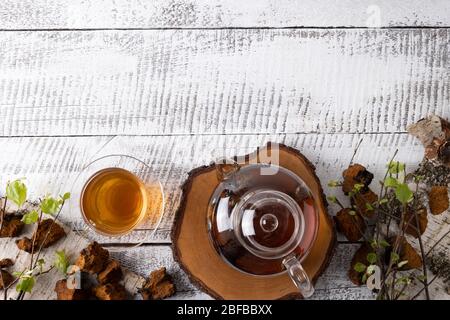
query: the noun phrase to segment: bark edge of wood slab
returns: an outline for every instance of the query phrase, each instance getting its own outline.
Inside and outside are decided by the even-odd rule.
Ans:
[[[224,261],[216,251],[209,238],[207,227],[207,210],[211,194],[219,183],[213,164],[192,169],[182,187],[182,197],[174,219],[171,236],[172,240],[172,249],[174,258],[186,273],[193,284],[206,293],[217,299],[255,300],[288,299],[303,298],[286,272],[273,276],[253,276],[239,271]],[[317,239],[308,256],[302,263],[306,271],[314,283],[327,267],[331,259],[336,243],[336,234],[333,221],[327,212],[327,202],[313,164],[296,149],[282,144],[277,144],[279,148],[279,165],[288,169],[300,176],[311,190],[319,209],[319,229]],[[265,147],[259,148],[254,152],[245,156],[246,163],[256,159],[260,162],[259,155],[261,150],[266,151],[273,144],[269,142]]]

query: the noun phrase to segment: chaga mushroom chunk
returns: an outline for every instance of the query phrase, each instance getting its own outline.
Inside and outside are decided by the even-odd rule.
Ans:
[[[102,284],[110,283],[115,282],[119,282],[122,278],[123,275],[121,267],[119,263],[115,260],[110,260],[105,269],[99,273],[97,278],[99,283]]]
[[[67,281],[68,280],[64,279],[56,282],[55,288],[54,291],[56,292],[57,296],[57,300],[88,300],[89,298],[89,291],[84,289],[69,289],[67,286]]]
[[[343,176],[344,180],[342,188],[344,193],[347,194],[354,189],[355,184],[362,184],[361,192],[366,192],[369,186],[373,179],[374,175],[370,172],[363,166],[359,164],[354,164],[349,166],[345,171],[344,169]]]
[[[7,237],[15,237],[19,236],[23,229],[24,225],[25,224],[21,221],[22,217],[23,216],[15,215],[6,215],[5,214],[2,228],[0,231],[0,238]]]
[[[36,233],[35,246],[35,250],[40,247],[45,248],[49,247],[57,242],[66,235],[64,229],[52,219],[44,219],[38,226]],[[32,240],[26,237],[25,237],[15,242],[19,249],[27,252],[31,254],[32,248]]]
[[[341,210],[336,214],[335,219],[336,224],[338,231],[344,234],[345,237],[350,241],[358,241],[363,235],[366,229],[366,226],[364,221],[359,214],[355,212],[352,215],[352,209],[346,208]]]
[[[25,251],[29,253],[31,253],[32,242],[29,238],[25,237],[16,241],[16,244],[19,250]],[[37,245],[36,247],[38,247]]]
[[[407,263],[401,266],[398,270],[404,271],[421,268],[422,264],[422,260],[420,256],[412,246],[406,239],[405,237],[400,237],[399,242],[398,250],[399,258],[398,262],[407,261]],[[391,250],[386,250],[387,260],[388,261],[391,254],[392,248],[395,246],[396,236],[389,238],[388,241],[391,245],[389,248]]]
[[[93,274],[98,273],[104,270],[109,260],[109,252],[105,249],[100,246],[97,242],[93,242],[80,252],[80,256],[77,260],[76,264],[82,271],[87,272]]]
[[[450,167],[450,138],[449,138],[442,144],[441,144],[438,151],[439,159],[445,166]]]
[[[10,259],[6,258],[1,260],[0,261],[0,268],[8,268],[14,265],[14,262]]]
[[[9,286],[14,280],[14,278],[10,273],[5,270],[0,270],[2,277],[0,277],[0,289],[4,289],[4,288]]]
[[[437,215],[442,213],[448,209],[449,207],[449,198],[447,186],[433,186],[428,194],[430,210],[433,215]]]
[[[116,283],[110,283],[106,284],[102,284],[97,286],[93,289],[93,291],[96,297],[100,300],[127,300],[128,296],[124,286],[120,284]]]
[[[355,253],[352,259],[348,273],[348,275],[351,281],[356,285],[363,285],[362,278],[363,273],[359,273],[359,272],[355,270],[355,266],[357,263],[361,263],[365,265],[368,265],[367,255],[370,253],[374,252],[373,248],[366,242],[361,245],[361,246]]]
[[[140,291],[144,301],[145,300],[158,300],[166,298],[172,296],[175,292],[175,286],[173,283],[171,276],[166,273],[166,268],[164,267],[159,269],[152,272]]]
[[[424,233],[427,227],[428,222],[427,211],[425,208],[421,208],[417,210],[418,226],[414,212],[414,211],[409,210],[411,211],[406,212],[404,220],[403,229],[405,233],[417,238]]]

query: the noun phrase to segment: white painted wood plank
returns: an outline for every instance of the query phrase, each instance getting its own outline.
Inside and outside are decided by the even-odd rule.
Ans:
[[[448,1],[438,0],[425,2],[417,0],[363,0],[359,1],[343,0],[249,0],[244,2],[239,0],[176,0],[172,1],[156,0],[151,1],[129,0],[20,0],[3,0],[0,4],[0,29],[85,28],[212,28],[235,27],[283,27],[302,26],[327,27],[418,26],[450,26],[450,6]]]
[[[417,140],[406,134],[306,134],[299,135],[290,134],[286,135],[231,135],[177,136],[89,137],[66,137],[4,138],[0,139],[0,147],[3,152],[0,158],[0,186],[4,186],[8,179],[19,177],[27,177],[31,197],[35,199],[44,193],[60,193],[70,189],[72,181],[87,162],[102,155],[120,153],[132,155],[141,159],[153,167],[160,179],[166,191],[167,199],[165,216],[155,239],[150,239],[148,230],[136,231],[120,241],[127,242],[168,242],[173,216],[180,200],[180,187],[190,170],[196,167],[208,164],[215,159],[225,156],[243,155],[253,151],[269,141],[280,142],[299,149],[316,165],[318,175],[322,182],[326,194],[334,194],[336,190],[330,190],[327,185],[328,180],[339,178],[341,173],[348,165],[354,150],[360,139],[365,138],[354,160],[365,164],[380,180],[384,173],[385,165],[397,147],[399,151],[398,159],[412,168],[420,162],[423,154],[423,148]],[[79,221],[80,217],[78,213],[71,217],[66,209],[64,217],[67,221]],[[333,214],[337,208],[331,207]]]
[[[8,32],[0,33],[0,136],[80,135],[203,134],[340,132],[404,132],[405,126],[431,113],[450,117],[449,53],[450,29],[342,30],[294,30],[195,30]]]

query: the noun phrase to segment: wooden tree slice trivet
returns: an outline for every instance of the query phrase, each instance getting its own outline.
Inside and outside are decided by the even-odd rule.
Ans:
[[[179,263],[194,284],[216,299],[276,299],[301,298],[300,294],[287,273],[266,277],[253,276],[239,271],[224,261],[216,251],[209,238],[207,227],[207,209],[211,195],[219,183],[214,164],[197,168],[191,171],[188,178],[182,187],[182,197],[180,205],[176,213],[172,232],[173,252],[175,260]],[[319,229],[317,239],[310,253],[303,263],[304,268],[314,283],[326,268],[331,258],[336,241],[336,235],[333,223],[327,212],[327,205],[319,179],[315,174],[315,167],[297,150],[287,146],[278,144],[279,148],[279,165],[290,170],[300,176],[309,187],[318,205],[319,213]],[[259,149],[253,153],[245,156],[245,164],[258,162],[265,163],[261,160],[261,156],[267,154],[273,144],[269,143],[266,147]]]

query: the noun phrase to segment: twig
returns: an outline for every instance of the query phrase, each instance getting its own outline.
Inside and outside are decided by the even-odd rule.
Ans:
[[[39,273],[35,275],[35,277],[39,277],[40,276],[48,273],[52,270],[54,269],[54,265],[52,265],[48,270],[40,272]],[[23,300],[24,297],[26,293],[27,292],[21,291],[18,296],[17,299],[18,300]],[[17,278],[18,279],[21,277]],[[22,273],[23,275],[23,272]]]
[[[391,290],[391,296],[395,301],[395,290],[397,270],[394,270],[393,273],[392,277]]]
[[[337,205],[338,203],[338,205],[341,209],[345,209],[345,208],[341,202],[340,203],[339,199],[335,198],[336,202]]]
[[[395,297],[394,299],[397,300],[399,299],[406,289],[408,285],[408,283],[404,283],[402,288],[401,289]]]
[[[391,254],[391,258],[390,256],[388,267],[385,275],[385,279],[382,283],[382,289],[386,284],[386,280],[392,270],[393,264],[392,253],[397,253],[398,255],[398,251],[400,244],[400,240],[403,235],[404,235],[404,231],[402,227],[400,232],[396,237]],[[400,226],[402,226],[403,225],[406,213],[407,207],[405,204],[401,215]]]
[[[364,231],[363,233],[357,222],[355,216],[352,216],[354,224],[366,242],[370,242],[365,233]],[[365,227],[366,229],[367,227],[367,225],[365,219],[362,217],[360,217]],[[352,199],[354,203],[356,203],[356,199],[354,195],[352,195],[351,198]],[[356,212],[357,211],[355,207],[354,209],[352,206],[352,210]]]
[[[35,243],[39,227],[41,223],[42,219],[42,216],[43,214],[41,209],[37,225],[35,232],[33,236],[31,248],[30,268],[31,270],[33,267],[33,260],[35,248]]]
[[[422,240],[422,236],[420,233],[420,225],[419,218],[417,212],[417,210],[413,210],[415,218],[416,226],[418,230],[417,231],[419,246],[422,259],[422,266],[424,278],[423,285],[424,283],[425,292],[427,301],[428,300],[430,300],[430,296],[429,291],[427,279],[427,269],[425,261],[426,260],[426,256],[424,252],[424,249]],[[418,183],[416,186],[416,195],[418,191]]]
[[[350,166],[353,162],[354,158],[356,155],[362,142],[364,138],[361,138],[358,143],[355,149],[349,164]]]
[[[52,223],[49,228],[39,248],[34,266],[35,268],[36,266],[36,264],[39,259],[40,255],[49,235],[50,235],[51,231],[59,216],[64,206],[65,202],[63,199],[63,202],[62,202],[58,212],[54,219],[53,219]]]
[[[37,276],[38,276],[49,273],[50,271],[54,269],[54,265],[52,265],[48,270],[44,271],[41,272],[36,275]]]
[[[2,210],[0,217],[0,233],[3,227],[5,214],[6,214],[7,197],[8,196],[5,196],[4,201],[3,207]]]
[[[427,287],[424,286],[424,287],[417,292],[416,295],[414,295],[411,299],[411,300],[415,300]],[[428,286],[429,286],[438,278],[439,274],[437,274],[428,282]]]
[[[386,188],[384,186],[384,182],[386,179],[389,173],[389,168],[388,168],[385,173],[383,181],[382,188],[380,189],[379,198],[380,199],[382,198],[383,192]],[[389,165],[393,162],[398,153],[398,151],[400,150],[396,149],[390,161],[389,160]]]
[[[24,274],[25,270],[23,270],[19,275],[19,276],[14,279],[7,287],[5,290],[5,295],[4,300],[7,300],[7,296],[6,292],[16,283],[20,280],[21,276]]]
[[[389,168],[388,168],[385,173],[383,180],[382,186],[381,186],[378,199],[381,200],[383,196],[383,190],[384,192],[388,189],[386,188],[385,187],[384,182],[386,179],[389,173]],[[378,242],[380,236],[381,228],[379,225],[379,217],[377,217],[378,221],[376,229],[376,239]],[[398,153],[398,149],[396,149],[390,161],[389,160],[389,164],[393,162]],[[386,232],[387,236],[389,235],[389,231],[391,219],[389,219],[389,221],[387,223],[387,228]],[[378,207],[380,207],[379,205],[378,203]]]
[[[439,243],[442,242],[443,238],[444,240],[446,236],[450,234],[450,230],[448,231],[438,240],[437,241],[429,250],[426,254],[425,257],[428,257],[430,253],[434,250]]]
[[[23,300],[24,297],[26,293],[25,291],[20,291],[18,296],[17,299],[18,300]]]
[[[3,275],[2,271],[3,271],[0,267],[0,278],[2,285],[2,286],[4,290],[4,300],[7,300],[7,289],[5,285],[4,278],[3,280]]]

